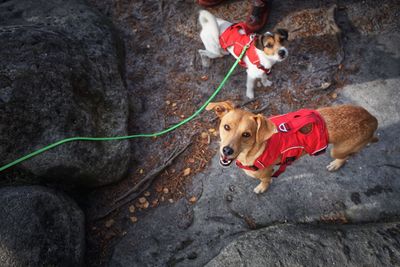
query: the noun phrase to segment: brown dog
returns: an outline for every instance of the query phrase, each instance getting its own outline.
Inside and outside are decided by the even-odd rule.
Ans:
[[[256,115],[250,112],[240,109],[236,109],[231,102],[210,103],[206,109],[215,111],[221,120],[219,129],[220,133],[220,164],[227,167],[235,159],[239,167],[243,168],[246,174],[261,180],[260,184],[254,189],[254,193],[262,193],[266,191],[273,177],[277,177],[294,160],[305,154],[316,155],[326,149],[328,143],[332,144],[331,155],[334,160],[326,167],[330,171],[336,171],[344,164],[350,155],[357,152],[371,142],[375,142],[379,140],[373,135],[378,125],[377,119],[362,107],[350,105],[344,105],[321,108],[315,111],[304,110],[286,115],[267,118],[260,114]],[[273,174],[274,165],[280,165],[280,169]]]

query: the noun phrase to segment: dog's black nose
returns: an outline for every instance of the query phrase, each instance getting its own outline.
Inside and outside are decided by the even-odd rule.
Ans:
[[[223,147],[223,153],[225,156],[229,156],[233,154],[234,152],[234,151],[231,147],[227,146]]]
[[[280,50],[279,49],[278,54],[281,58],[284,58],[286,55],[286,51],[284,50]]]

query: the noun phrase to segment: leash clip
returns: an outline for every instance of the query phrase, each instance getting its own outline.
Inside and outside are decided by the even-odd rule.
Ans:
[[[253,33],[249,35],[250,40],[249,41],[249,42],[244,46],[249,47],[252,42],[253,42],[256,35],[256,34]]]

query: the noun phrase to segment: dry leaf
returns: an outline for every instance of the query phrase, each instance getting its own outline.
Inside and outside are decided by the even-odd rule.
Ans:
[[[131,216],[130,219],[132,223],[136,223],[138,220],[138,218],[134,216]]]
[[[109,228],[113,225],[115,221],[113,219],[109,219],[111,220],[106,221],[105,225],[108,229]]]
[[[148,201],[146,199],[145,197],[141,197],[140,199],[139,197],[139,203],[143,204]]]
[[[201,75],[201,80],[206,81],[209,79],[207,75],[203,75],[202,77]]]
[[[188,176],[191,172],[191,168],[186,168],[183,172],[183,176]]]
[[[143,174],[144,172],[143,168],[142,170],[141,168],[139,171],[140,174]]]
[[[192,196],[189,200],[189,202],[193,204],[194,203],[198,200],[197,199],[195,196]]]
[[[201,138],[204,139],[208,138],[209,134],[206,132],[202,132],[201,134]]]
[[[214,133],[216,130],[213,128],[211,128],[207,130],[211,133]]]
[[[148,197],[152,194],[148,191],[146,191],[145,193],[144,191],[144,196]]]
[[[163,193],[167,194],[168,192],[169,194],[169,189],[165,187],[163,190]]]
[[[134,211],[136,210],[134,205],[130,205],[132,206],[129,206],[129,211],[132,213],[136,212]]]
[[[168,105],[172,104],[171,103],[171,101],[168,100],[164,102],[167,104]]]

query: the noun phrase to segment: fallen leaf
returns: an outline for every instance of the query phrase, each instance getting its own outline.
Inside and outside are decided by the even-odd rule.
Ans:
[[[136,210],[134,205],[130,205],[132,206],[129,206],[129,211],[132,213],[136,212],[134,211]]]
[[[211,133],[214,133],[216,130],[213,128],[211,128],[207,130]]]
[[[191,168],[186,168],[183,172],[183,176],[188,176],[191,172]]]
[[[165,194],[169,193],[169,189],[165,187],[163,190],[164,195]]]
[[[176,107],[177,105],[177,103],[172,103],[172,107]]]
[[[148,191],[146,191],[145,193],[144,191],[144,196],[148,197],[152,194]]]
[[[146,209],[149,207],[149,203],[147,200],[144,204],[143,202],[143,208]]]
[[[192,196],[189,200],[189,202],[193,204],[194,203],[198,200],[197,199],[195,196]]]
[[[171,101],[168,100],[164,102],[167,104],[168,105],[172,104],[171,103]]]
[[[154,199],[152,202],[152,207],[154,207],[158,205],[159,200],[158,199]]]
[[[338,95],[336,94],[338,93],[332,93],[331,96],[333,99],[336,99]]]
[[[143,204],[148,201],[146,199],[145,197],[141,197],[140,199],[139,197],[139,203]]]
[[[202,132],[201,134],[201,138],[204,139],[208,138],[209,134],[206,132]]]
[[[173,199],[172,200],[171,198],[167,200],[171,203],[175,202],[173,200]]]
[[[144,170],[143,169],[139,169],[139,173],[142,174],[144,173]]]
[[[105,225],[108,229],[109,228],[113,225],[115,221],[113,219],[109,219],[111,220],[106,221]]]
[[[204,76],[201,76],[201,80],[206,81],[210,78],[206,75],[202,75]]]
[[[187,161],[190,163],[194,163],[195,161],[195,159],[191,158]]]
[[[134,216],[131,216],[130,219],[132,223],[136,223],[138,220],[138,218]]]

